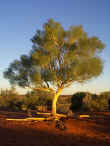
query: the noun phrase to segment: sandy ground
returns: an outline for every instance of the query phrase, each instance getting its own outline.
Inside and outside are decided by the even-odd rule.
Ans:
[[[0,112],[0,146],[110,146],[110,113],[96,113],[96,117],[95,115],[94,118],[90,119],[68,119],[65,124],[66,124],[67,129],[63,131],[56,128],[55,126],[55,122],[43,122],[45,121],[40,122],[36,121],[32,121],[26,122],[28,121],[7,121],[6,118],[25,118],[26,116],[25,114],[21,113],[16,113]]]

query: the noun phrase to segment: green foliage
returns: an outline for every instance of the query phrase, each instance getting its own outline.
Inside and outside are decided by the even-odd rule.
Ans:
[[[30,77],[32,70],[32,61],[31,57],[26,55],[22,55],[20,58],[20,60],[15,60],[11,63],[9,67],[4,73],[4,77],[8,79],[9,79],[10,84],[14,85],[16,84],[22,87],[26,87],[30,86],[31,82]]]
[[[88,37],[88,34],[84,31],[82,26],[70,26],[69,30],[64,30],[63,26],[58,22],[56,22],[52,19],[51,19],[46,23],[44,23],[43,28],[42,30],[38,30],[32,39],[33,47],[29,55],[22,55],[19,60],[16,60],[11,63],[9,67],[4,73],[4,77],[8,79],[9,79],[10,83],[12,84],[16,84],[23,87],[30,87],[43,86],[50,87],[51,84],[54,88],[55,86],[58,88],[64,87],[68,87],[71,83],[75,81],[80,82],[84,82],[84,81],[98,76],[102,72],[103,66],[103,62],[100,58],[98,54],[103,50],[105,46],[104,45],[96,36],[90,37]],[[93,68],[94,65],[94,70]]]
[[[52,94],[51,93],[46,91],[35,90],[27,93],[25,99],[24,97],[23,104],[24,102],[23,107],[25,109],[31,109],[36,110],[37,108],[37,106],[47,106],[48,109],[50,109],[52,102]]]

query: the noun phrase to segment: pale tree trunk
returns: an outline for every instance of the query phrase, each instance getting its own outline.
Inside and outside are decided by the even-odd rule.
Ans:
[[[56,105],[58,98],[61,93],[63,89],[61,88],[60,87],[56,93],[55,93],[52,103],[52,114],[55,118],[56,116]]]

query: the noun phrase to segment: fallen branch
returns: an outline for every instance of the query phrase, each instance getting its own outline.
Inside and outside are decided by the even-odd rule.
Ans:
[[[5,120],[10,121],[40,121],[51,120],[53,118],[51,117],[49,118],[31,118],[19,119],[14,119],[8,118]]]
[[[91,116],[87,115],[79,115],[80,118],[89,118]]]

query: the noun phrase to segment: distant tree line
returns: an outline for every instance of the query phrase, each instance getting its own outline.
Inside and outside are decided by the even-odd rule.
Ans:
[[[88,92],[79,92],[75,94],[74,94],[71,99],[71,104],[70,109],[73,111],[104,111],[109,110],[109,103],[108,105],[110,98],[110,92],[103,92],[98,95],[97,94],[93,94]]]
[[[1,88],[0,95],[0,110],[15,111],[28,111],[29,109],[34,110],[43,110],[44,108],[44,111],[51,111],[52,100],[53,96],[51,92],[45,91],[36,90],[27,92],[25,95],[20,95],[16,92],[15,88],[12,88],[8,90],[2,90]],[[106,92],[103,92],[98,95],[87,92],[78,92],[70,96],[70,95],[64,96],[62,95],[61,99],[60,97],[57,103],[57,112],[60,113],[68,113],[69,109],[70,110],[73,112],[86,111],[102,111],[109,110],[110,92],[110,91]]]
[[[91,111],[89,112],[100,111],[105,111],[110,110],[110,91],[106,91],[108,92],[103,92],[99,94],[95,94],[87,92],[78,92],[72,95],[73,96],[68,95],[61,98],[60,97],[57,104],[57,108],[58,112],[67,113],[70,109],[72,112]]]
[[[19,95],[16,91],[15,93],[15,89],[11,88],[13,89],[6,90],[8,89],[4,90],[1,90],[0,95],[0,110],[17,111],[26,111],[30,109],[32,110],[36,110],[40,107],[43,106],[47,107],[44,109],[51,110],[52,94],[50,92],[44,91],[41,92],[40,90],[32,91],[28,92],[24,95]]]

